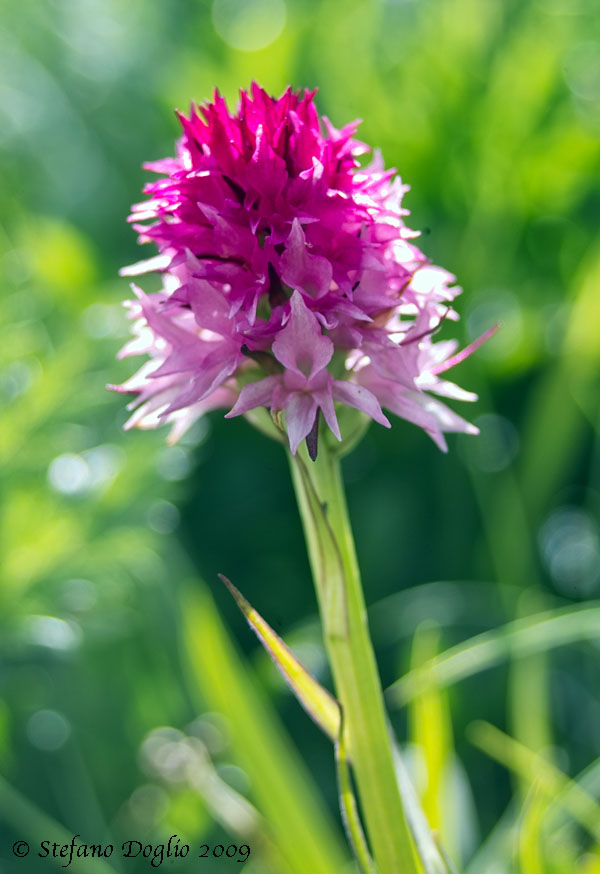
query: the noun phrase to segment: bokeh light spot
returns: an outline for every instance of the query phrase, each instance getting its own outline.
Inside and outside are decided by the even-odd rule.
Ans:
[[[90,480],[90,470],[88,464],[82,456],[74,453],[66,453],[55,458],[51,463],[48,470],[48,480],[51,487],[57,492],[68,495],[76,495],[82,493],[88,488]]]
[[[169,806],[169,798],[165,790],[155,784],[148,783],[136,788],[129,799],[128,804],[129,812],[134,820],[145,827],[154,825],[160,821],[165,815]]]
[[[462,451],[467,461],[480,470],[487,473],[493,473],[505,469],[515,457],[519,448],[519,439],[517,431],[510,421],[504,417],[494,414],[485,414],[475,419],[474,424],[480,429],[480,433],[476,440],[466,439],[461,442]]]
[[[188,474],[191,468],[191,460],[190,453],[181,447],[167,447],[158,454],[156,465],[158,474],[167,481],[176,481],[184,479]]]
[[[91,609],[97,603],[97,591],[95,585],[89,580],[76,578],[66,581],[63,587],[62,594],[63,603],[67,609],[79,612],[83,612]]]
[[[180,515],[179,511],[175,505],[165,500],[159,500],[152,503],[148,510],[147,517],[150,528],[160,534],[168,534],[173,532],[178,526],[180,519]]]
[[[520,345],[523,339],[524,325],[522,309],[518,299],[514,293],[501,289],[490,291],[476,301],[467,318],[467,328],[470,339],[474,340],[495,323],[500,322],[501,328],[494,337],[492,342],[485,343],[478,352],[478,356],[499,360],[508,359]]]
[[[286,7],[283,0],[247,0],[243,4],[237,0],[214,0],[212,10],[212,18],[215,29],[221,38],[231,47],[245,51],[256,51],[264,48],[277,39],[283,29],[286,18]]]
[[[80,454],[76,453],[65,453],[55,458],[51,463],[48,469],[48,480],[51,488],[60,493],[73,496],[82,495],[94,489],[98,489],[110,483],[119,471],[124,459],[124,453],[122,449],[109,443],[91,448]]]
[[[68,739],[71,733],[71,726],[67,719],[56,710],[37,710],[29,719],[26,726],[26,734],[31,744],[39,750],[50,752],[60,749]]]
[[[41,368],[38,360],[33,358],[28,360],[19,360],[15,361],[10,364],[0,372],[0,394],[8,401],[12,400],[26,393],[33,382],[39,375]]]
[[[25,625],[26,636],[29,642],[38,645],[47,647],[51,649],[67,651],[75,648],[79,645],[81,638],[81,628],[75,623],[66,621],[57,617],[44,615],[32,615],[27,618]]]
[[[220,713],[205,713],[199,717],[189,726],[188,730],[191,735],[199,738],[211,754],[217,754],[222,752],[228,747],[230,742],[229,731],[225,718]]]
[[[600,582],[600,538],[597,524],[588,513],[576,507],[564,506],[554,511],[542,526],[539,535],[539,544],[543,561],[557,589],[567,595],[577,597],[588,597],[596,591]]]
[[[600,100],[600,42],[594,41],[585,41],[573,47],[568,54],[563,67],[564,76],[570,90],[575,96],[584,100],[595,101]]]
[[[119,306],[97,302],[91,305],[85,309],[82,315],[82,321],[85,332],[91,337],[95,339],[99,339],[107,337],[118,337],[126,333],[126,324],[122,309]]]
[[[160,776],[170,782],[178,782],[185,780],[188,766],[190,761],[190,751],[185,742],[185,736],[178,730],[167,726],[155,729],[146,737],[142,744],[141,751],[142,761],[146,768],[151,774]]]
[[[125,454],[122,448],[111,444],[102,444],[86,451],[82,454],[90,472],[89,479],[89,488],[99,488],[111,482],[120,470],[125,460]]]
[[[243,795],[248,795],[251,790],[250,780],[248,774],[238,766],[228,763],[217,765],[216,770],[220,778],[231,787]]]

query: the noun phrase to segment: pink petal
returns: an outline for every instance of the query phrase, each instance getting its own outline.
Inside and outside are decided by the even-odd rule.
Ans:
[[[280,259],[280,270],[283,281],[292,288],[303,292],[311,297],[318,298],[327,293],[330,287],[332,278],[332,266],[328,259],[321,256],[310,254],[306,246],[305,236],[299,221],[295,218],[292,225],[292,229],[286,241],[286,247]]]
[[[456,413],[444,404],[437,400],[426,395],[419,395],[416,399],[419,404],[436,418],[439,427],[446,432],[462,433],[471,435],[475,435],[479,434],[479,430],[474,424],[470,423]]]
[[[304,393],[294,393],[291,396],[285,408],[288,437],[292,454],[295,455],[299,445],[306,437],[312,428],[318,407],[316,402],[312,395]]]
[[[373,366],[383,378],[390,380],[410,389],[414,388],[415,380],[419,374],[419,369],[417,365],[418,351],[416,347],[404,347],[400,346],[388,348],[374,347],[370,343],[367,348]]]
[[[229,318],[230,305],[224,294],[210,283],[202,279],[192,278],[187,283],[190,304],[199,327],[208,329],[223,336],[228,337],[235,333],[236,326],[235,321]]]
[[[154,271],[161,271],[168,268],[172,259],[172,254],[165,253],[161,253],[150,258],[140,261],[128,266],[121,268],[119,272],[120,276],[135,276]]]
[[[419,388],[437,395],[455,400],[467,402],[474,402],[478,400],[478,394],[463,389],[450,381],[440,380],[433,376],[428,381],[423,374],[418,381]]]
[[[325,420],[328,426],[338,441],[342,439],[333,402],[331,382],[326,388],[316,391],[312,393],[322,412]]]
[[[275,153],[267,141],[262,123],[257,129],[256,136],[256,148],[246,172],[246,180],[250,186],[260,193],[273,198],[281,191],[287,179],[287,174],[284,160]]]
[[[168,421],[173,424],[172,428],[167,439],[168,445],[173,445],[179,440],[201,415],[220,407],[227,407],[231,405],[235,398],[235,394],[231,389],[221,386],[201,401],[183,409],[175,412],[168,416]]]
[[[344,403],[365,413],[379,423],[386,427],[390,428],[391,424],[383,413],[379,402],[373,393],[363,386],[346,381],[339,381],[335,380],[333,384],[333,397],[337,400]]]
[[[276,358],[287,368],[310,379],[314,375],[325,368],[333,355],[334,345],[330,338],[324,336],[316,316],[309,310],[299,292],[295,291],[290,301],[291,315],[286,325],[277,335],[272,345],[272,350]]]
[[[271,406],[272,395],[274,390],[280,381],[280,377],[276,375],[272,375],[265,378],[249,384],[243,387],[237,400],[233,407],[225,417],[229,418],[237,416],[257,407],[264,406]]]
[[[236,360],[230,360],[224,363],[219,363],[203,369],[199,374],[189,381],[186,389],[180,393],[171,404],[166,412],[171,413],[184,407],[201,401],[218,388],[234,371],[237,365]]]

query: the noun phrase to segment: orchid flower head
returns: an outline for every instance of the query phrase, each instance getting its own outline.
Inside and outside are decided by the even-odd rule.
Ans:
[[[120,354],[148,356],[136,374],[117,389],[134,395],[128,426],[151,427],[170,422],[175,440],[203,413],[221,405],[231,418],[262,406],[281,416],[293,454],[304,439],[315,453],[320,417],[338,441],[342,439],[336,409],[350,406],[387,427],[391,426],[381,407],[423,428],[443,450],[447,431],[478,432],[438,398],[476,399],[440,375],[472,351],[459,352],[453,341],[433,342],[442,322],[458,318],[452,303],[460,291],[450,273],[431,264],[413,242],[417,234],[405,225],[404,187],[393,170],[386,171],[378,154],[366,165],[358,159],[371,151],[355,137],[357,121],[338,130],[315,108],[315,92],[286,91],[275,99],[254,83],[249,92],[242,91],[236,113],[216,91],[213,100],[178,116],[183,130],[174,157],[144,165],[159,177],[144,188],[147,199],[133,207],[130,219],[142,243],[153,243],[159,254],[122,270],[125,275],[161,274],[162,290],[147,295],[134,285],[135,301],[128,301],[134,336]]]

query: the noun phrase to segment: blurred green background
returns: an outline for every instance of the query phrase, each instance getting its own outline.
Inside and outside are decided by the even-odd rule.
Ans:
[[[464,410],[481,428],[480,438],[452,439],[445,457],[416,428],[397,419],[390,433],[374,426],[345,464],[348,496],[384,685],[445,649],[497,628],[495,659],[469,644],[451,679],[389,701],[393,721],[430,819],[459,868],[473,874],[598,873],[600,769],[600,580],[598,396],[600,305],[600,21],[594,0],[216,0],[210,1],[4,0],[0,16],[0,152],[4,174],[0,231],[0,552],[0,873],[53,870],[49,859],[14,859],[12,841],[54,839],[60,827],[90,843],[161,842],[175,832],[189,845],[251,845],[247,871],[277,874],[352,870],[338,815],[332,750],[291,696],[215,577],[225,572],[319,678],[328,683],[309,571],[284,454],[244,422],[210,415],[178,447],[166,448],[164,431],[123,434],[124,404],[103,386],[124,380],[136,362],[114,360],[128,330],[120,302],[129,292],[116,271],[140,256],[125,218],[146,179],[140,163],[171,154],[179,130],[172,110],[209,97],[217,85],[231,102],[254,78],[275,94],[288,86],[319,88],[318,108],[338,126],[361,116],[361,134],[412,187],[405,200],[427,255],[456,274],[463,289],[459,335],[465,343],[500,318],[503,330],[455,375],[458,383],[481,393],[477,406]],[[237,871],[238,858],[198,860],[192,851],[176,870]],[[150,861],[114,855],[112,870],[148,871]],[[559,624],[526,619],[550,610]],[[103,873],[86,859],[75,870]]]

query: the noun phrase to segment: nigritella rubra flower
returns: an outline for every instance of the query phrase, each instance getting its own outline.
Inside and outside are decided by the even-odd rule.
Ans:
[[[316,435],[320,415],[337,439],[341,439],[335,404],[354,407],[388,428],[390,424],[381,407],[423,428],[445,450],[444,431],[478,432],[438,398],[473,401],[477,398],[440,376],[469,353],[480,341],[458,354],[455,340],[434,342],[434,335],[444,322],[458,319],[452,303],[460,291],[450,273],[432,264],[413,242],[418,234],[405,225],[404,186],[393,170],[385,170],[377,152],[365,166],[358,160],[371,150],[355,138],[357,121],[339,130],[316,112],[313,92],[296,93],[289,89],[275,100],[254,83],[249,94],[242,90],[238,111],[233,115],[217,91],[214,100],[179,117],[183,129],[175,157],[144,165],[160,177],[145,187],[148,200],[134,206],[130,219],[142,243],[154,243],[159,254],[121,271],[129,277],[155,271],[162,275],[162,290],[147,295],[134,283],[135,300],[129,301],[134,337],[119,354],[149,356],[139,371],[117,390],[136,395],[130,406],[134,411],[126,426],[151,427],[172,422],[172,441],[205,411],[222,406],[231,417],[262,407],[282,414],[292,454],[304,439]]]

